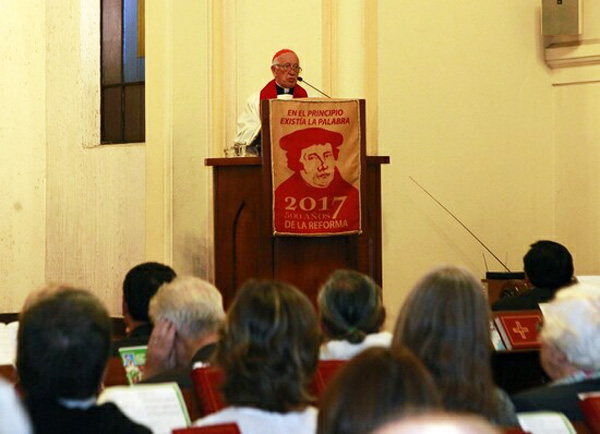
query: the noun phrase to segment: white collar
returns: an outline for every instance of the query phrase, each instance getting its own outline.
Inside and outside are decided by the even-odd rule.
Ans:
[[[96,404],[96,397],[92,395],[92,397],[84,399],[59,399],[59,403],[63,406],[69,409],[88,409],[92,407]]]

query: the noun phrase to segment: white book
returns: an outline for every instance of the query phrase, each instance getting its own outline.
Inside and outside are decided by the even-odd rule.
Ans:
[[[506,350],[506,348],[500,335],[497,328],[496,327],[493,320],[491,320],[490,323],[490,335],[493,347],[495,351],[501,351]]]
[[[18,321],[7,323],[0,323],[0,365],[15,365],[17,344]]]
[[[114,386],[106,388],[98,398],[98,405],[107,402],[113,402],[128,417],[135,422],[147,427],[155,434],[171,434],[172,429],[190,427],[190,420],[183,396],[177,383],[164,383],[160,384],[140,384],[133,386]]]
[[[538,411],[534,412],[527,412],[517,413],[517,416],[520,426],[523,430],[532,434],[576,434],[576,430],[566,416],[562,412],[542,411]]]

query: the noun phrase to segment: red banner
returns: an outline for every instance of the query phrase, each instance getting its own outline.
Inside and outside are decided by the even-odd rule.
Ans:
[[[275,235],[324,236],[361,233],[361,214],[360,179],[361,175],[360,128],[360,114],[358,100],[314,100],[308,99],[278,100],[274,99],[269,101],[270,107],[272,183],[273,187],[273,226]]]

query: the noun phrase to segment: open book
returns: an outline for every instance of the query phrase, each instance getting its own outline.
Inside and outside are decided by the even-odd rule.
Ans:
[[[0,365],[14,365],[16,357],[17,339],[18,321],[7,323],[0,323]]]
[[[500,335],[498,329],[495,324],[493,318],[490,322],[490,336],[494,350],[497,351],[501,351],[506,350],[506,346],[505,346],[501,336]]]
[[[537,411],[533,412],[527,412],[517,413],[517,417],[521,428],[526,432],[533,434],[576,434],[575,428],[564,414],[560,412],[544,411]]]
[[[177,383],[149,384],[141,384],[133,386],[114,386],[106,388],[98,398],[98,403],[112,402],[130,419],[151,429],[154,434],[171,434],[173,429],[186,427],[190,427],[190,420],[183,396]]]

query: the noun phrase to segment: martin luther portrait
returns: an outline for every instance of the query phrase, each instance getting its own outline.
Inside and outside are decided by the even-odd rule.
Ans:
[[[287,167],[294,172],[275,189],[275,232],[294,233],[344,233],[358,230],[360,221],[360,202],[358,189],[343,178],[338,167],[338,160],[344,139],[341,133],[320,128],[308,128],[295,131],[282,137],[279,142],[279,146],[286,153]]]

